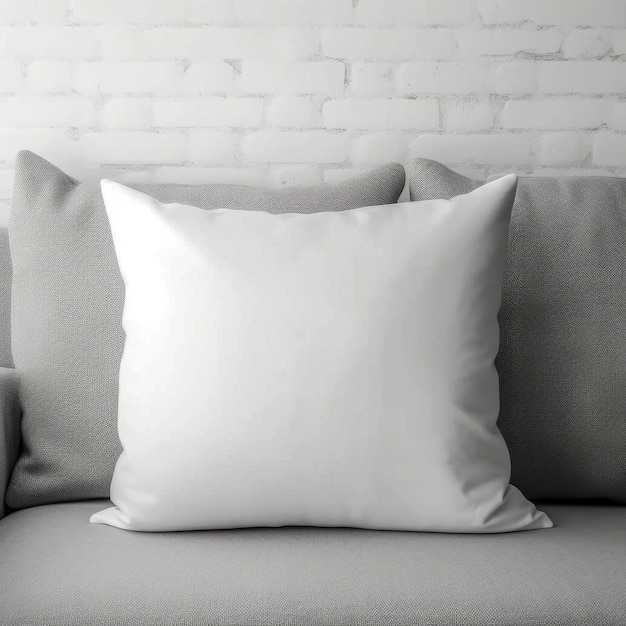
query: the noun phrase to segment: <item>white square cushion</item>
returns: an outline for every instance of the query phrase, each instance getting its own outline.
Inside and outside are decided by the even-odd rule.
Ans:
[[[131,530],[156,531],[290,525],[347,526],[380,529],[462,532],[497,532],[550,527],[552,522],[509,484],[509,453],[496,425],[499,402],[495,358],[498,348],[498,313],[509,220],[517,179],[510,175],[450,201],[436,200],[304,215],[218,209],[208,211],[185,205],[165,204],[109,180],[101,185],[126,292],[123,320],[126,341],[121,364],[118,427],[123,448],[110,489],[115,506],[93,516],[91,520]]]

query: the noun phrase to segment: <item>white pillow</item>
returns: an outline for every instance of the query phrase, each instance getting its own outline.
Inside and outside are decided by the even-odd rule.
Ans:
[[[496,426],[499,406],[498,381],[494,361],[498,348],[498,311],[509,220],[517,179],[512,174],[450,201],[425,201],[304,215],[221,209],[209,211],[178,204],[165,205],[141,193],[107,180],[101,185],[126,292],[123,320],[126,342],[120,370],[119,433],[123,447],[110,488],[114,506],[94,515],[90,521],[132,530],[151,531],[294,525],[343,526],[384,529],[485,533],[551,527],[551,522],[508,483],[510,470],[508,450]]]

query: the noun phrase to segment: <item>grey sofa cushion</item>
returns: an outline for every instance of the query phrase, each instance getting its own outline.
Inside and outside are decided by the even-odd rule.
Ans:
[[[0,368],[0,520],[5,515],[5,494],[10,474],[19,453],[19,440],[21,411],[19,403],[19,377],[14,369],[6,368]]]
[[[119,364],[124,341],[121,321],[124,292],[98,182],[81,184],[32,152],[20,152],[16,162],[15,189],[9,230],[13,269],[12,302],[12,344],[14,360],[22,379],[21,384],[23,453],[16,466],[7,492],[7,502],[13,509],[48,502],[107,496],[113,468],[120,451],[116,423]],[[396,202],[404,186],[404,168],[392,163],[339,185],[275,191],[228,185],[147,185],[139,188],[163,202],[181,202],[204,208],[226,207],[265,210],[273,212],[314,212]]]
[[[89,515],[103,507],[102,501],[48,505],[15,512],[0,522],[0,624],[116,625],[191,624],[271,625],[298,624],[403,625],[413,624],[514,625],[610,626],[626,624],[626,507],[554,505],[545,508],[556,525],[555,529],[487,536],[293,527],[173,533],[131,533],[87,522]]]
[[[6,227],[0,227],[0,367],[13,368],[13,360],[11,350],[10,318],[11,308],[11,279],[12,269],[9,245],[8,232]]]
[[[607,498],[626,503],[626,178],[523,178],[519,182],[511,223],[500,316],[501,346],[496,364],[500,375],[501,409],[498,424],[510,449],[513,483],[529,498]],[[413,200],[448,197],[467,192],[482,183],[461,176],[433,161],[418,158],[408,167],[410,194]]]

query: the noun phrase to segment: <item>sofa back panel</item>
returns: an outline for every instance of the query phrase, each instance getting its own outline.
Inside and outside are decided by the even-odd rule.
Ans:
[[[501,332],[500,350],[496,363],[500,378],[501,402],[499,426],[509,447],[512,466],[511,482],[529,498],[607,498],[626,503],[626,299],[626,179],[597,177],[546,178],[520,177],[513,210],[499,319]],[[408,169],[410,193],[413,200],[457,195],[480,183],[461,176],[432,161],[417,158]]]
[[[12,269],[7,227],[0,227],[0,367],[13,367],[13,360],[11,350],[10,315],[11,315],[11,279]]]
[[[112,472],[121,449],[117,433],[117,405],[119,365],[124,343],[122,320],[124,289],[98,182],[80,183],[37,155],[24,150],[16,160],[15,191],[9,227],[13,267],[12,297],[13,301],[12,338],[14,362],[21,376],[22,428],[23,453],[17,463],[7,493],[7,502],[13,509],[50,502],[108,496]],[[341,184],[277,191],[230,185],[152,185],[139,188],[163,202],[187,203],[204,208],[248,208],[280,213],[341,210],[362,206],[396,203],[405,183],[404,167],[391,163]]]

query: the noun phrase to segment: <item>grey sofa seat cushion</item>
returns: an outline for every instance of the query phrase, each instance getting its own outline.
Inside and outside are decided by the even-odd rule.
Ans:
[[[501,408],[498,424],[509,447],[512,467],[511,482],[529,498],[607,498],[626,503],[626,291],[626,179],[599,177],[548,178],[520,177],[512,216],[500,314],[501,342],[496,364],[500,376]],[[483,183],[456,174],[438,162],[418,158],[407,167],[411,200],[461,195]]]
[[[103,507],[102,501],[40,506],[13,513],[0,522],[0,624],[117,625],[177,624],[196,625],[225,624],[248,625],[309,624],[392,625],[416,624],[609,626],[626,623],[626,507],[555,505],[545,507],[556,525],[555,529],[487,536],[313,528],[287,528],[142,534],[87,523],[90,514]]]
[[[121,322],[124,291],[98,182],[80,183],[38,156],[25,150],[16,159],[15,189],[9,231],[13,270],[12,301],[12,344],[15,366],[21,377],[23,453],[16,466],[7,493],[7,502],[13,509],[48,502],[108,496],[112,470],[121,450],[117,434],[117,395],[119,366],[124,340]],[[181,202],[208,209],[222,207],[255,209],[276,212],[336,211],[362,206],[395,203],[403,189],[405,177],[402,165],[390,164],[340,184],[276,191],[229,185],[147,185],[138,187],[163,202]]]

